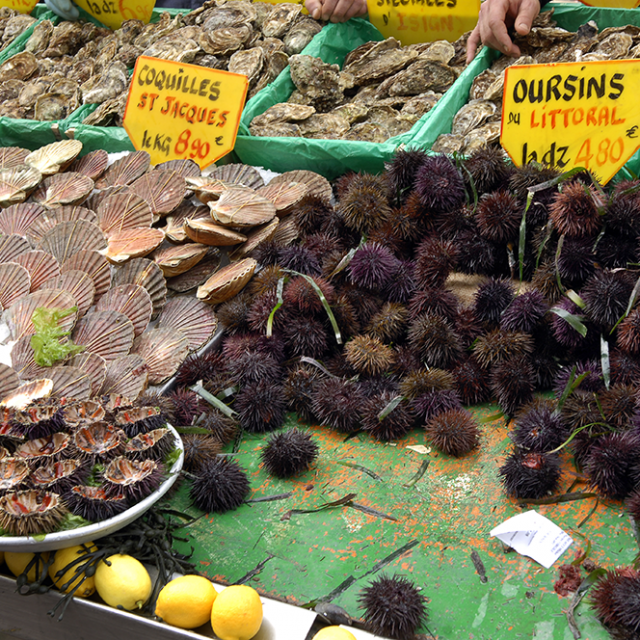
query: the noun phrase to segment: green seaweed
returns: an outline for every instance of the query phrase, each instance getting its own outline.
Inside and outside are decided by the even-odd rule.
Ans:
[[[75,344],[70,340],[61,343],[60,339],[69,335],[70,331],[65,331],[57,324],[60,320],[76,312],[77,306],[66,309],[50,309],[43,307],[39,307],[34,311],[31,320],[35,328],[36,332],[31,338],[30,344],[34,351],[34,358],[37,365],[50,367],[58,361],[82,351],[85,347]]]

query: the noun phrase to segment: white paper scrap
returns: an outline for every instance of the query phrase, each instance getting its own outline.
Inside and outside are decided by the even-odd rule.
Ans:
[[[530,510],[513,517],[502,523],[491,531],[490,535],[497,538],[514,549],[519,553],[533,559],[546,568],[550,568],[555,562],[568,548],[573,542],[572,538],[554,523],[534,510]]]

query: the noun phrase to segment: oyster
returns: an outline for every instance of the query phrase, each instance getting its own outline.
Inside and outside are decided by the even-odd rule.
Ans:
[[[12,79],[27,80],[38,71],[38,64],[36,58],[32,53],[27,51],[16,54],[0,65],[0,83]]]
[[[298,54],[290,57],[289,61],[291,78],[297,89],[320,110],[326,110],[336,105],[344,99],[344,90],[348,85],[342,78],[339,66],[324,63],[319,58]]]
[[[44,20],[37,24],[36,24],[32,33],[25,45],[25,51],[29,52],[35,55],[42,53],[47,49],[54,28],[53,23],[49,20]]]
[[[314,36],[320,32],[323,27],[315,20],[302,16],[290,29],[283,39],[285,50],[288,55],[292,55],[300,53],[310,43]]]
[[[128,85],[127,69],[123,63],[116,61],[111,64],[100,76],[94,76],[80,87],[83,103],[101,103],[107,100],[115,98],[125,91]]]
[[[396,73],[418,58],[419,54],[414,50],[407,48],[401,48],[400,42],[393,38],[388,38],[380,42],[364,44],[352,51],[345,60],[343,70],[348,72],[353,76],[355,85],[360,86],[378,81]]]
[[[478,100],[469,102],[460,109],[453,120],[451,133],[460,136],[464,136],[474,129],[485,123],[489,117],[493,116],[496,112],[497,108],[495,103],[487,100]]]

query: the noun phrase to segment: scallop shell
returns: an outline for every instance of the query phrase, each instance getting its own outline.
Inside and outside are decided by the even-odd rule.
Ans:
[[[60,398],[72,398],[78,400],[88,400],[91,396],[91,379],[88,373],[78,368],[71,366],[55,366],[50,369],[47,375],[53,382],[52,396]]]
[[[70,270],[58,276],[45,281],[40,288],[40,290],[49,289],[61,289],[69,292],[75,298],[78,308],[78,317],[83,316],[93,304],[95,296],[95,286],[92,279],[86,272],[79,270]]]
[[[87,351],[101,356],[108,363],[123,355],[127,355],[132,347],[134,336],[134,328],[129,319],[122,313],[115,311],[94,311],[87,314],[79,321],[72,335],[73,342],[77,345],[85,346]]]
[[[93,190],[93,180],[80,174],[72,172],[66,172],[61,174],[57,174],[47,178],[43,181],[33,195],[33,199],[37,202],[48,208],[66,205],[77,205],[84,201]]]
[[[107,292],[96,305],[96,311],[111,310],[118,311],[126,315],[132,323],[134,328],[134,335],[138,336],[147,328],[151,319],[152,311],[152,304],[151,299],[147,291],[142,286],[134,284],[125,284],[114,287]]]
[[[30,292],[31,282],[28,270],[18,263],[12,262],[0,263],[0,310],[7,308],[14,302]]]
[[[67,403],[63,408],[64,421],[69,425],[75,426],[81,424],[89,422],[99,421],[103,419],[106,413],[104,407],[98,402],[94,400],[76,401]]]
[[[5,262],[14,261],[15,263],[17,257],[29,251],[30,246],[27,240],[23,237],[17,234],[9,234],[11,235],[0,236],[0,263]]]
[[[30,440],[19,446],[16,450],[14,456],[28,462],[34,462],[47,459],[55,456],[59,456],[70,449],[71,441],[71,437],[68,433],[58,432],[48,436]]]
[[[24,164],[24,160],[30,153],[30,151],[26,149],[18,147],[2,147],[0,150],[0,170],[16,167]]]
[[[8,324],[13,340],[17,340],[26,335],[32,335],[36,332],[32,322],[32,315],[38,307],[44,307],[48,309],[69,309],[76,306],[74,298],[68,292],[54,289],[33,292],[22,298],[9,307],[5,312],[4,319]],[[76,311],[58,320],[58,326],[64,331],[71,331],[78,317]]]
[[[231,246],[247,241],[247,236],[213,223],[210,219],[186,219],[183,224],[183,228],[186,235],[195,242],[211,246]]]
[[[137,151],[131,153],[117,161],[107,169],[101,179],[97,181],[96,188],[101,189],[111,186],[124,185],[128,185],[132,183],[147,171],[150,165],[150,157],[148,153],[144,151]]]
[[[84,220],[75,220],[60,223],[46,233],[38,244],[36,248],[49,252],[62,264],[80,250],[100,250],[106,248],[106,242],[100,228],[94,224]]]
[[[80,453],[93,458],[95,456],[102,458],[115,456],[123,453],[125,448],[126,436],[123,430],[108,424],[107,422],[100,421],[89,425],[80,427],[73,435],[74,445]]]
[[[222,225],[244,227],[256,226],[268,222],[276,216],[276,209],[272,202],[252,191],[245,189],[229,189],[222,194],[218,201],[208,203],[214,220]]]
[[[166,226],[164,229],[166,239],[175,243],[181,243],[187,241],[187,235],[184,230],[183,223],[187,220],[211,220],[210,212],[208,207],[200,206],[197,207],[187,202],[179,207],[166,217]]]
[[[174,246],[168,245],[159,249],[154,253],[154,260],[162,271],[165,277],[172,277],[183,273],[189,270],[199,262],[206,256],[208,249],[207,245],[190,243],[189,244]]]
[[[98,208],[99,225],[104,234],[108,238],[116,233],[129,229],[144,227],[150,227],[152,222],[152,211],[148,203],[141,197],[133,193],[120,193],[110,196],[101,202]]]
[[[21,166],[0,170],[0,207],[7,207],[11,205],[20,203],[25,201],[30,194],[37,186],[42,179],[42,174],[34,168],[24,165]]]
[[[172,171],[184,178],[198,176],[202,173],[199,165],[190,159],[176,159],[157,164],[154,168],[154,171]]]
[[[279,216],[282,211],[296,204],[307,194],[307,188],[304,184],[293,182],[286,182],[274,183],[272,182],[267,185],[257,190],[257,193],[273,203]]]
[[[138,178],[131,186],[132,191],[147,202],[154,214],[163,217],[178,207],[183,200],[187,189],[184,178],[177,173],[172,171],[162,171],[154,170]]]
[[[236,295],[249,281],[253,275],[257,264],[256,260],[250,258],[246,258],[240,261],[230,264],[214,274],[202,285],[198,289],[197,294],[197,298],[209,304],[217,304],[225,301]]]
[[[47,211],[36,220],[29,228],[26,235],[29,241],[35,246],[41,241],[45,234],[55,227],[59,223],[78,220],[85,220],[97,225],[98,219],[97,215],[91,210],[82,206],[69,205],[54,208]]]
[[[262,243],[272,238],[276,232],[281,220],[277,217],[271,221],[254,229],[248,233],[246,241],[241,245],[235,248],[229,255],[230,261],[235,261],[245,257],[258,247]]]
[[[183,333],[174,329],[155,328],[147,331],[137,338],[134,342],[132,353],[142,357],[149,368],[149,384],[159,384],[173,375],[188,354],[188,339]]]
[[[101,202],[107,198],[113,195],[125,193],[132,193],[129,187],[125,185],[114,186],[108,187],[100,191],[95,191],[87,200],[84,204],[88,208],[94,211],[98,210]]]
[[[20,385],[20,380],[17,372],[6,364],[0,363],[0,399],[5,397],[17,389]]]
[[[271,239],[273,243],[283,246],[287,246],[296,240],[299,236],[299,230],[293,217],[286,217],[280,221],[278,226],[274,234]]]
[[[38,204],[29,202],[17,204],[0,211],[0,234],[6,235],[15,234],[25,237],[27,236],[27,231],[36,220],[46,212],[45,208]]]
[[[128,262],[120,268],[116,270],[114,278],[114,285],[130,284],[139,285],[145,288],[150,297],[152,305],[152,320],[162,311],[166,301],[167,291],[166,281],[161,270],[156,263],[145,258],[138,258]]]
[[[101,394],[112,394],[121,395],[128,398],[135,399],[146,389],[148,382],[148,368],[146,362],[141,356],[132,354],[120,357],[109,363],[107,367],[106,376],[101,389]]]
[[[107,365],[105,359],[97,354],[88,352],[84,352],[74,356],[68,363],[70,366],[75,367],[84,372],[88,375],[91,382],[91,396],[97,396],[105,380]]]
[[[135,228],[116,233],[110,236],[105,256],[112,264],[120,264],[130,259],[135,258],[144,257],[156,249],[162,242],[164,238],[164,234],[160,229],[144,228]]]
[[[66,273],[69,271],[80,270],[85,272],[92,278],[95,289],[95,300],[98,300],[109,288],[111,284],[111,270],[108,262],[98,251],[92,250],[81,250],[76,253],[61,266],[61,273]]]
[[[61,171],[70,165],[80,152],[83,146],[81,142],[76,140],[64,140],[46,145],[31,153],[25,159],[25,164],[37,169],[43,176],[52,175]]]
[[[231,163],[215,168],[208,177],[230,183],[238,184],[253,189],[257,189],[264,186],[264,181],[259,172],[251,166],[239,163]]]
[[[167,287],[176,292],[183,293],[201,285],[219,268],[221,260],[218,250],[214,254],[210,248],[205,258],[194,267],[185,273],[175,277],[167,279]]]
[[[7,457],[0,460],[0,492],[4,493],[18,487],[29,475],[31,471],[30,467],[23,459],[12,457]]]
[[[21,410],[25,408],[35,400],[49,396],[53,387],[53,382],[49,379],[42,379],[34,380],[22,384],[0,400],[0,406],[10,408]]]
[[[98,149],[89,153],[81,158],[75,160],[70,167],[70,170],[88,177],[95,182],[104,172],[108,164],[108,153],[102,149]]]
[[[176,329],[181,332],[187,337],[189,350],[197,350],[211,338],[217,329],[218,321],[217,317],[209,305],[190,297],[176,297],[168,301],[158,322],[158,328]]]
[[[26,335],[15,342],[11,350],[11,360],[13,368],[19,376],[21,380],[30,380],[48,377],[48,368],[39,365],[35,363],[35,357],[33,348],[31,346],[31,335]]]
[[[220,180],[213,179],[208,176],[198,176],[200,177],[187,178],[186,182],[191,188],[197,197],[202,203],[207,204],[211,201],[217,200],[222,193],[230,189],[236,189],[240,188],[245,189],[252,190],[242,186]]]
[[[269,183],[269,186],[275,184],[294,182],[304,184],[307,188],[307,195],[321,198],[327,201],[331,200],[333,193],[331,186],[328,180],[321,175],[312,171],[306,170],[289,171],[274,177]]]
[[[45,251],[33,250],[22,254],[13,260],[28,271],[30,278],[31,292],[35,292],[41,287],[43,283],[52,278],[60,275],[60,266],[55,257]]]

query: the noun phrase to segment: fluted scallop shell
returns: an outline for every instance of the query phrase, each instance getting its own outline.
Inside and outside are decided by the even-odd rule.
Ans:
[[[52,392],[52,396],[59,398],[67,398],[79,400],[88,400],[91,396],[91,379],[88,373],[76,367],[70,366],[56,366],[51,368],[47,374],[54,384]]]
[[[0,207],[6,207],[23,202],[27,199],[32,191],[37,187],[42,178],[42,174],[37,170],[26,165],[0,170]]]
[[[121,264],[126,261],[135,258],[143,257],[154,251],[162,242],[164,238],[164,234],[160,229],[146,228],[135,228],[126,230],[114,234],[110,236],[107,249],[105,256],[112,264]]]
[[[230,189],[236,189],[241,188],[253,191],[247,187],[230,182],[226,182],[222,180],[215,179],[207,176],[186,177],[186,184],[192,189],[196,196],[202,203],[207,204],[211,201],[215,201],[220,197],[222,193]]]
[[[144,151],[137,151],[131,153],[117,161],[114,164],[107,168],[101,179],[96,182],[97,189],[103,189],[110,186],[124,185],[128,185],[132,183],[147,171],[150,165],[150,157],[148,153]]]
[[[178,207],[183,200],[187,189],[184,178],[174,171],[162,171],[154,170],[143,175],[131,184],[131,190],[147,202],[153,214],[163,217]]]
[[[19,376],[21,380],[31,380],[48,377],[48,368],[36,364],[34,351],[31,345],[31,335],[26,335],[15,342],[11,350],[11,360],[13,368]]]
[[[218,179],[226,182],[238,184],[253,189],[257,189],[264,186],[264,181],[258,171],[251,166],[239,163],[234,164],[232,163],[215,168],[210,174],[210,178]]]
[[[77,345],[85,346],[87,351],[102,356],[108,363],[123,355],[127,355],[132,347],[134,336],[134,328],[129,319],[122,313],[115,311],[94,311],[87,314],[79,321],[72,335],[73,342]]]
[[[82,142],[75,140],[64,140],[46,145],[31,153],[25,159],[25,164],[37,169],[43,176],[52,175],[61,171],[68,167],[78,155],[82,148]]]
[[[36,247],[49,252],[62,264],[80,250],[103,250],[106,246],[106,242],[100,228],[94,224],[80,219],[72,221],[62,222],[46,233]]]
[[[190,243],[183,245],[166,245],[158,249],[154,254],[154,261],[161,269],[165,277],[172,277],[184,273],[193,267],[206,256],[208,249],[206,245],[195,243]]]
[[[9,328],[13,340],[17,340],[26,335],[31,335],[36,332],[32,322],[32,316],[38,307],[43,307],[50,309],[69,309],[76,306],[73,296],[65,291],[54,289],[34,291],[17,301],[5,311],[4,318]],[[77,311],[72,312],[58,321],[58,326],[64,331],[71,331],[77,319]]]
[[[168,301],[161,315],[157,326],[160,328],[175,329],[181,332],[187,337],[189,349],[193,351],[198,349],[206,343],[213,335],[217,329],[218,321],[217,317],[210,306],[191,297],[176,297]]]
[[[12,490],[16,488],[25,481],[31,470],[28,464],[22,458],[8,457],[0,460],[0,492],[4,493]]]
[[[68,259],[61,267],[61,273],[65,273],[73,270],[80,270],[85,272],[92,278],[95,289],[95,300],[98,300],[109,288],[111,284],[111,272],[109,264],[102,254],[94,250],[81,250]]]
[[[222,193],[218,201],[208,203],[213,217],[219,224],[228,226],[249,227],[260,225],[272,220],[276,214],[276,208],[274,204],[253,191],[245,189],[230,189]]]
[[[108,163],[108,153],[104,150],[100,149],[91,152],[84,156],[75,160],[70,167],[70,170],[79,173],[88,177],[94,181],[98,179],[104,172]]]
[[[106,375],[107,364],[104,358],[97,354],[89,352],[82,352],[74,356],[68,363],[70,366],[75,367],[84,372],[89,376],[91,383],[91,397],[97,396],[104,382]]]
[[[95,296],[95,286],[91,277],[83,271],[79,270],[70,270],[56,277],[51,278],[43,283],[40,289],[61,289],[69,292],[74,298],[78,307],[78,316],[81,317],[90,309],[93,304]]]
[[[105,379],[101,389],[101,394],[120,395],[127,398],[136,399],[147,388],[148,380],[148,367],[144,359],[140,355],[134,354],[118,357],[108,364]]]
[[[236,247],[229,254],[230,261],[235,261],[243,258],[249,255],[261,244],[271,239],[275,234],[280,223],[280,218],[277,217],[267,223],[251,230],[247,235],[246,241],[242,244]]]
[[[165,304],[167,295],[167,288],[166,281],[159,266],[154,262],[145,258],[138,258],[130,261],[116,270],[114,278],[114,286],[125,284],[130,284],[139,285],[145,288],[150,297],[152,305],[152,314],[151,318],[154,319],[162,310]]]
[[[271,239],[273,243],[283,246],[288,246],[299,237],[299,230],[295,222],[294,217],[289,216],[281,220]]]
[[[167,279],[167,287],[173,291],[181,293],[191,290],[201,285],[216,272],[220,265],[221,259],[220,254],[217,249],[213,252],[211,248],[205,258],[194,267],[188,271],[178,276]]]
[[[27,238],[27,230],[45,213],[46,209],[38,204],[29,202],[13,205],[1,211],[0,212],[0,234],[7,235],[16,234]]]
[[[66,515],[67,510],[61,498],[57,493],[34,490],[26,490],[26,491],[10,492],[0,498],[0,525],[9,535],[30,536],[37,534],[49,533],[55,530]]]
[[[247,237],[237,232],[214,223],[210,218],[208,219],[188,219],[184,221],[183,228],[186,235],[195,242],[211,246],[232,246],[246,241]]]
[[[202,285],[198,289],[197,294],[197,298],[209,304],[217,304],[227,300],[239,293],[249,281],[253,275],[258,262],[251,258],[247,258],[233,263],[215,273]]]
[[[30,277],[30,281],[31,293],[39,290],[43,283],[50,279],[60,275],[60,265],[55,257],[46,251],[37,250],[28,251],[16,257],[13,261],[27,270]]]
[[[197,207],[186,201],[170,214],[166,218],[166,226],[162,229],[164,230],[166,239],[174,243],[181,243],[187,241],[187,235],[183,228],[183,223],[187,220],[211,220],[211,216],[208,207],[200,206]]]
[[[29,241],[35,246],[41,241],[45,234],[55,227],[58,223],[79,220],[84,220],[97,225],[98,219],[97,214],[91,210],[83,206],[75,205],[65,205],[48,210],[29,226],[26,234]]]
[[[257,193],[273,203],[279,215],[283,211],[296,204],[302,200],[307,193],[307,188],[303,183],[289,182],[282,182],[276,183],[270,182],[269,184],[257,190]]]
[[[81,454],[91,457],[97,456],[102,458],[115,456],[124,452],[125,446],[126,436],[123,430],[115,427],[106,422],[100,421],[89,425],[78,428],[73,435],[73,441],[76,448]]]
[[[154,171],[172,171],[184,178],[189,177],[198,176],[202,173],[199,165],[190,159],[176,159],[157,164],[154,168]]]
[[[30,151],[26,149],[18,147],[0,147],[0,170],[23,165],[25,159],[30,153]]]
[[[100,228],[107,238],[119,232],[129,229],[144,227],[150,227],[152,222],[152,211],[148,203],[141,197],[133,193],[119,193],[108,197],[101,202],[97,211]]]
[[[119,285],[109,290],[98,302],[96,306],[96,311],[111,310],[118,311],[126,315],[132,323],[134,328],[134,335],[138,336],[147,328],[151,319],[152,311],[152,302],[148,293],[144,287],[134,284]]]
[[[15,262],[0,263],[0,310],[7,308],[17,300],[26,295],[30,292],[31,284],[31,280],[28,270],[21,265]]]
[[[289,171],[274,177],[269,183],[269,185],[294,182],[304,184],[307,188],[307,195],[318,197],[330,202],[333,194],[331,186],[328,180],[321,175],[312,171],[304,170]]]
[[[92,195],[85,201],[84,205],[93,211],[97,212],[101,203],[107,198],[113,195],[132,193],[130,188],[125,185],[114,185],[98,191],[94,191]]]
[[[49,396],[53,387],[53,381],[47,378],[43,378],[24,383],[2,398],[0,402],[0,406],[10,408],[21,410],[25,408],[35,400]]]
[[[65,423],[72,426],[76,426],[80,424],[84,424],[102,420],[105,416],[106,412],[103,406],[95,400],[86,400],[84,401],[71,401],[64,405],[63,410],[63,415]]]
[[[45,179],[33,194],[33,199],[37,202],[48,208],[67,205],[77,205],[84,201],[92,191],[94,183],[90,178],[74,172],[67,172],[60,174],[56,174]]]
[[[69,434],[61,432],[57,432],[49,436],[30,440],[19,446],[16,450],[14,456],[28,462],[35,462],[56,456],[60,456],[63,452],[68,451],[71,444],[71,438]]]
[[[11,367],[3,363],[0,363],[0,400],[1,400],[20,386],[20,380],[16,371]]]
[[[16,262],[16,258],[30,250],[31,247],[26,239],[20,235],[16,234],[6,235],[0,236],[0,263],[12,261]]]
[[[147,331],[137,338],[134,342],[132,353],[139,355],[143,358],[149,369],[149,384],[158,384],[172,376],[188,354],[188,339],[182,332],[172,329],[155,328]]]

